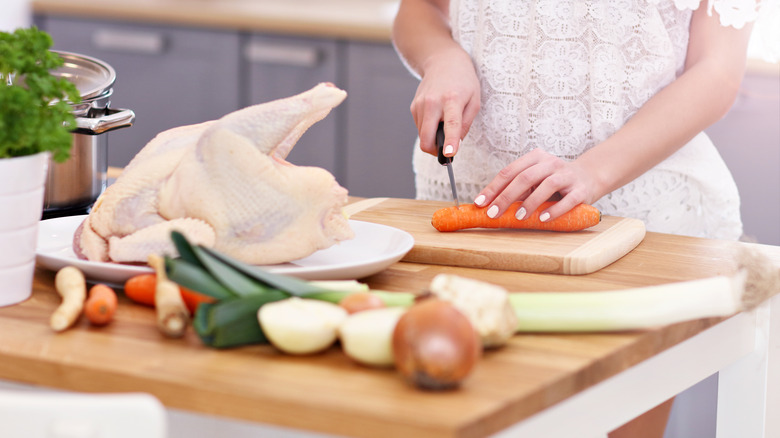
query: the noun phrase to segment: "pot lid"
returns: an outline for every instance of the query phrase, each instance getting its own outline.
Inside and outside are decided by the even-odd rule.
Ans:
[[[83,101],[90,100],[111,92],[116,76],[114,69],[109,65],[97,59],[87,56],[74,53],[58,51],[52,51],[58,53],[64,60],[64,64],[60,67],[51,73],[57,76],[67,79],[75,85]]]

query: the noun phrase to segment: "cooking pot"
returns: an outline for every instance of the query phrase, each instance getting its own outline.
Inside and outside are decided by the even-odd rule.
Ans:
[[[110,108],[110,101],[116,76],[114,69],[106,63],[91,57],[70,52],[54,51],[64,59],[64,65],[52,72],[56,76],[65,78],[74,84],[80,93],[81,103],[72,105],[77,127],[72,132],[71,157],[62,163],[50,162],[46,181],[43,218],[48,218],[86,213],[107,185],[107,155],[108,139],[105,133],[114,130],[131,126],[136,116],[132,110]]]

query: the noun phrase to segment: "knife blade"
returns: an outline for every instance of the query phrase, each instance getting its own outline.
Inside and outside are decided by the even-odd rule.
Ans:
[[[454,176],[452,162],[453,157],[447,157],[443,155],[444,141],[444,124],[442,120],[438,125],[436,136],[436,140],[438,153],[438,162],[442,165],[447,167],[447,169],[453,197],[456,207],[459,207],[459,204]]]

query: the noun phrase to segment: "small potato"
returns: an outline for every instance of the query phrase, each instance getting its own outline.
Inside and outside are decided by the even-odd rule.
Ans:
[[[361,311],[351,315],[344,321],[339,330],[339,337],[345,354],[357,362],[367,366],[390,367],[394,365],[392,342],[393,332],[396,324],[406,309],[399,307],[388,307]]]
[[[347,317],[347,311],[335,304],[318,300],[293,297],[288,299],[265,304],[258,310],[258,320],[262,330],[273,346],[286,353],[300,355],[317,353],[330,347],[337,338],[339,327]]]

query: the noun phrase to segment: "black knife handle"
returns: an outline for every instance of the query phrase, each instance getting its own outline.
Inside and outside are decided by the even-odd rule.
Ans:
[[[438,162],[442,165],[447,165],[451,163],[454,157],[448,157],[444,156],[443,152],[445,135],[444,134],[444,122],[440,121],[437,128],[436,136],[436,140],[438,155]]]

